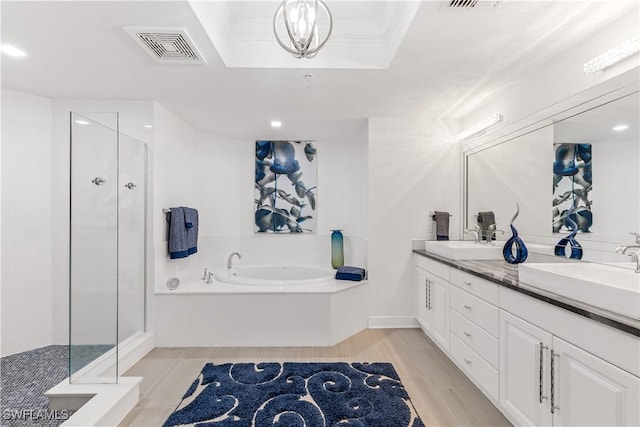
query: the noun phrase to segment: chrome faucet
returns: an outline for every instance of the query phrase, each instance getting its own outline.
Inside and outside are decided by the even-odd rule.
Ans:
[[[208,272],[207,275],[206,283],[209,284],[213,283],[213,278],[214,274],[212,272]]]
[[[208,274],[207,276],[208,272],[206,266],[204,269],[204,273],[202,278],[200,279],[204,281],[207,280]]]
[[[487,231],[485,244],[490,244],[492,241],[494,236],[499,232],[504,235],[504,231],[496,229],[496,224],[492,224],[487,227]]]
[[[230,254],[227,260],[226,268],[229,269],[233,268],[232,267],[233,256],[236,255],[237,255],[238,259],[242,259],[242,257],[239,252],[234,252]]]
[[[631,256],[632,259],[636,261],[636,268],[635,273],[640,273],[640,234],[636,233],[629,233],[635,236],[636,240],[635,245],[625,246],[616,247],[615,252],[618,253],[623,254]]]
[[[474,238],[474,242],[477,244],[479,244],[481,240],[480,237],[480,227],[477,225],[475,225],[473,230],[469,229],[467,229],[464,231],[464,235],[471,234],[473,234]]]

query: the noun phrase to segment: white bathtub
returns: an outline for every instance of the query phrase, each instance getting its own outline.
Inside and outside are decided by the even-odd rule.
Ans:
[[[215,346],[331,346],[366,328],[368,323],[368,283],[336,280],[334,270],[319,267],[299,266],[240,266],[229,270],[221,269],[214,272],[214,281],[208,284],[201,280],[182,284],[175,290],[158,288],[155,292],[155,323],[156,345],[166,347]]]
[[[213,272],[215,279],[220,282],[252,286],[298,286],[326,282],[335,279],[335,271],[321,267],[309,266],[280,266],[258,265],[250,265],[246,266],[240,266],[230,269],[218,269]]]

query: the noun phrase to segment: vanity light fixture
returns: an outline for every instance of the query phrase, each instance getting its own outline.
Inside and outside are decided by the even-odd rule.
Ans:
[[[153,125],[147,124],[142,126],[145,128],[149,128],[147,129],[153,128]]]
[[[494,125],[503,121],[503,116],[500,114],[496,114],[491,116],[486,119],[479,122],[465,130],[456,136],[458,140],[462,140],[466,139],[483,131]]]
[[[272,120],[270,123],[272,128],[280,128],[282,126],[282,122],[277,120]]]
[[[332,33],[333,23],[333,19],[331,13],[323,0],[283,0],[276,12],[273,21],[273,28],[274,34],[279,45],[285,50],[297,58],[311,58],[315,57],[317,53],[326,43]],[[328,20],[326,33],[321,41],[318,29],[318,20],[322,11]],[[283,42],[281,37],[278,33],[278,22],[283,20],[288,38],[287,43]]]
[[[621,132],[629,128],[629,125],[624,124],[620,124],[613,127],[612,130],[616,132]]]
[[[9,55],[9,56],[16,57],[23,57],[27,56],[27,53],[23,51],[22,50],[10,45],[8,45],[4,44],[0,46],[0,51]]]
[[[584,64],[584,73],[595,73],[603,70],[637,53],[640,51],[640,36],[634,36],[634,37],[624,42],[612,49],[592,59]]]
[[[91,124],[87,121],[83,120],[76,120],[74,122],[77,124],[84,125],[88,125]]]

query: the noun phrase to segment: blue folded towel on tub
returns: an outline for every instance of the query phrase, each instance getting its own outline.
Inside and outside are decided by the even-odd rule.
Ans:
[[[364,280],[366,273],[365,269],[357,267],[347,266],[338,267],[335,278],[339,280],[361,281]]]

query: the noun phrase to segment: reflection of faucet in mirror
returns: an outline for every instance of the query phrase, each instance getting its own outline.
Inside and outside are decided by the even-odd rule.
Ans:
[[[475,235],[474,236],[474,242],[477,244],[479,244],[481,240],[480,229],[481,228],[477,225],[475,225],[473,230],[469,229],[467,229],[464,231],[464,235],[471,234]]]
[[[636,268],[635,272],[640,274],[640,234],[636,233],[630,233],[636,237],[636,244],[629,246],[621,246],[616,248],[615,252],[618,253],[628,255],[632,257],[636,262]]]
[[[498,231],[500,233],[504,236],[504,230],[500,230],[496,228],[496,224],[492,224],[487,227],[487,228],[485,244],[490,244]]]

